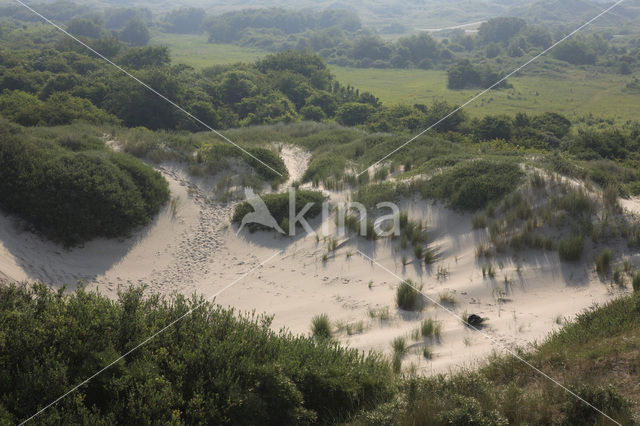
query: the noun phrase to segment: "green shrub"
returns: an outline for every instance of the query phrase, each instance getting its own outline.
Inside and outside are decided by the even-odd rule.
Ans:
[[[566,261],[577,261],[581,258],[584,248],[584,239],[582,235],[572,235],[568,237],[563,239],[562,239],[558,245],[558,253],[561,260]]]
[[[396,294],[396,303],[399,308],[408,311],[414,311],[422,309],[422,298],[420,293],[416,290],[415,285],[411,280],[406,280],[401,283],[397,289]]]
[[[486,207],[489,202],[499,200],[516,189],[522,180],[524,174],[516,162],[500,161],[481,159],[459,163],[426,181],[417,182],[413,184],[422,194],[426,198],[432,198],[446,200],[453,209],[473,211]]]
[[[633,419],[632,409],[632,402],[622,396],[611,386],[601,386],[597,387],[590,385],[581,385],[571,390],[581,398],[613,418],[622,421],[623,424],[631,424],[624,421]],[[579,399],[574,397],[569,397],[564,412],[566,421],[571,424],[596,424],[602,417],[602,415]]]
[[[345,419],[361,410],[391,399],[395,391],[393,378],[388,364],[377,355],[365,355],[354,349],[346,349],[329,340],[272,331],[270,317],[253,314],[242,315],[193,297],[176,296],[168,300],[158,296],[145,297],[142,288],[128,288],[114,301],[81,288],[73,293],[59,292],[38,284],[0,286],[0,315],[3,319],[3,341],[0,361],[3,369],[0,392],[3,396],[1,415],[4,423],[19,423],[147,338],[186,313],[191,313],[119,362],[40,415],[36,420],[43,423],[138,424],[159,423],[244,424],[249,417],[268,424],[333,423],[337,419]]]
[[[598,273],[602,274],[606,274],[609,272],[613,254],[611,250],[607,248],[600,254],[596,260],[596,269]]]
[[[305,190],[297,190],[295,193],[295,210],[296,216],[309,202],[313,205],[308,211],[304,217],[308,219],[315,217],[322,212],[322,204],[326,198],[322,192]],[[271,214],[280,225],[286,217],[289,221],[289,192],[268,194],[260,196]],[[232,219],[232,223],[239,224],[245,216],[253,211],[253,207],[246,201],[236,206]],[[249,230],[265,229],[265,227],[257,224],[248,224]]]
[[[125,236],[135,228],[149,223],[169,198],[168,184],[160,174],[140,161],[125,154],[111,152],[98,142],[64,138],[57,143],[42,139],[19,129],[18,134],[5,136],[0,143],[0,207],[25,219],[48,238],[69,245],[77,244],[96,237],[116,237]]]
[[[210,172],[214,174],[228,167],[230,159],[235,158],[241,159],[254,169],[258,175],[265,179],[277,182],[283,182],[288,179],[289,173],[282,159],[275,153],[269,149],[257,147],[243,147],[244,151],[233,145],[226,143],[205,144],[198,152],[198,161],[208,167]]]
[[[332,335],[330,321],[326,314],[322,314],[312,317],[312,332],[313,336],[317,338],[326,339],[331,338]]]

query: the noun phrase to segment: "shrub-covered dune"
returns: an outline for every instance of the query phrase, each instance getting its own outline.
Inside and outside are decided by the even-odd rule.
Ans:
[[[168,184],[160,174],[139,160],[127,155],[110,151],[98,137],[78,132],[69,133],[59,129],[48,131],[33,131],[2,121],[0,125],[0,208],[26,220],[38,231],[53,240],[69,245],[77,244],[95,237],[116,237],[125,235],[136,227],[147,224],[169,198]]]

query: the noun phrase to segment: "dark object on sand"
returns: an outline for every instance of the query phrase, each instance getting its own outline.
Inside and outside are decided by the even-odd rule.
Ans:
[[[472,314],[468,316],[466,323],[471,326],[476,327],[480,325],[484,322],[483,318],[475,314]]]

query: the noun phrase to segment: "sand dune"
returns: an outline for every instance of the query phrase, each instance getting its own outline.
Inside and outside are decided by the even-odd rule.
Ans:
[[[80,279],[90,287],[115,298],[118,287],[146,282],[151,292],[211,295],[281,249],[283,254],[220,295],[216,302],[243,310],[274,314],[274,328],[286,327],[295,333],[308,333],[312,316],[325,312],[335,324],[352,325],[352,336],[343,331],[337,337],[350,347],[391,353],[391,340],[404,335],[411,346],[405,362],[428,374],[479,362],[493,351],[542,339],[567,319],[595,303],[601,303],[624,291],[602,282],[589,266],[561,264],[555,253],[523,252],[515,261],[510,257],[494,259],[497,271],[495,278],[484,278],[475,255],[475,246],[485,238],[484,231],[472,230],[470,216],[452,212],[440,205],[418,200],[405,200],[402,206],[415,219],[426,220],[433,243],[442,256],[429,268],[412,264],[402,266],[400,259],[403,254],[412,259],[412,252],[400,250],[395,242],[384,240],[373,242],[355,238],[348,240],[324,263],[321,258],[327,251],[325,241],[306,235],[290,238],[263,232],[236,234],[236,229],[228,225],[234,204],[211,202],[212,181],[190,178],[180,167],[166,165],[159,169],[167,179],[177,206],[175,216],[168,206],[153,223],[129,238],[120,240],[96,240],[69,251],[20,229],[16,220],[0,215],[0,271],[13,280],[42,280],[57,286],[68,284],[72,289]],[[424,292],[436,301],[445,292],[457,300],[448,312],[432,304],[419,313],[402,312],[395,307],[395,289],[399,281],[398,277],[411,279],[424,286]],[[422,342],[411,342],[411,334],[426,317],[442,322],[442,341],[430,343],[435,358],[427,361],[422,355]],[[291,172],[291,183],[303,175],[309,156],[298,149],[285,146],[280,152]],[[458,318],[472,312],[488,319],[483,332],[493,340],[464,326]],[[369,311],[388,307],[389,320],[371,318]],[[358,255],[358,249],[393,272],[389,273]],[[438,278],[438,268],[446,268],[449,276]],[[316,220],[313,224],[318,230],[322,224]]]

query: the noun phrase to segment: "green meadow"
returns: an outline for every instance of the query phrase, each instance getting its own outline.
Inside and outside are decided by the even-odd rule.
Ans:
[[[489,92],[464,109],[473,116],[503,113],[513,115],[519,112],[539,113],[553,111],[565,115],[571,119],[592,113],[598,116],[624,121],[638,118],[637,105],[638,95],[625,91],[626,84],[632,79],[628,76],[597,73],[580,69],[572,69],[571,72],[549,76],[541,75],[527,75],[508,78],[513,88]],[[480,92],[479,90],[450,90],[446,88],[447,80],[446,72],[438,70],[399,69],[359,69],[329,66],[340,82],[355,86],[361,90],[371,91],[386,104],[405,103],[430,103],[434,98],[445,99],[451,103],[462,104]]]
[[[253,62],[260,57],[268,55],[263,51],[248,47],[243,47],[230,44],[213,44],[208,42],[208,38],[206,34],[194,35],[183,35],[159,33],[155,32],[149,44],[164,45],[169,46],[174,63],[186,64],[198,69],[204,68],[209,66],[241,62]]]
[[[591,114],[621,122],[638,119],[637,104],[638,94],[624,90],[626,85],[632,80],[632,76],[600,73],[592,70],[572,67],[567,72],[545,71],[541,65],[532,64],[527,75],[511,77],[509,81],[514,88],[491,91],[464,109],[472,116],[479,117],[489,114],[515,114],[519,112],[539,113],[553,111],[574,119]],[[386,105],[402,103],[408,104],[429,103],[434,99],[444,99],[451,103],[462,104],[477,94],[479,90],[450,90],[446,88],[447,79],[446,72],[441,70],[354,68],[328,65],[340,82],[374,94]],[[155,34],[151,43],[169,45],[175,63],[184,63],[200,69],[207,66],[240,62],[250,62],[269,53],[257,49],[226,44],[208,44],[206,35],[185,35]],[[505,64],[505,71],[510,72],[515,66]]]

